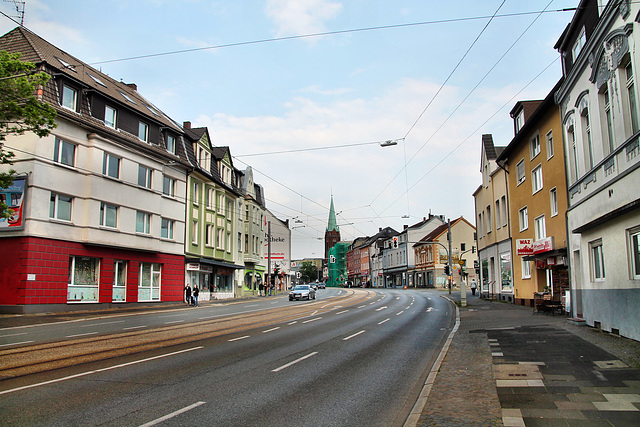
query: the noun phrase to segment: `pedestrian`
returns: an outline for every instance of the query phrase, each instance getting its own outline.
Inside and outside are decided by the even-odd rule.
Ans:
[[[475,296],[477,285],[475,279],[472,279],[470,287],[471,287],[472,295]]]
[[[194,305],[195,307],[199,306],[198,304],[199,288],[196,286],[194,286],[193,293],[193,297]]]
[[[259,285],[259,296],[263,296],[264,285],[261,282]]]
[[[191,301],[191,289],[189,283],[187,283],[185,287],[185,302],[188,304],[186,305],[190,305]]]

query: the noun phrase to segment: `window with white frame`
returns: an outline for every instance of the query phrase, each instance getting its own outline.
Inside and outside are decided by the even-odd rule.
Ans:
[[[168,239],[174,239],[174,221],[169,219],[163,218],[161,220],[161,238]]]
[[[140,263],[138,298],[138,302],[151,301],[160,301],[161,279],[161,264],[157,263]]]
[[[206,187],[205,198],[206,196],[205,205],[207,209],[214,210],[215,208],[215,189],[212,187]]]
[[[519,230],[522,231],[528,229],[528,211],[526,206],[519,210]]]
[[[126,302],[126,271],[127,263],[124,261],[118,261],[118,260],[114,262],[114,276],[112,294],[112,302]]]
[[[546,238],[546,226],[545,217],[546,216],[542,215],[538,217],[537,216],[534,220],[535,234],[535,240],[540,240]]]
[[[192,190],[192,201],[194,205],[198,205],[199,203],[199,183],[195,181],[193,181]]]
[[[72,197],[57,194],[52,192],[50,198],[49,218],[65,221],[71,221],[72,209]]]
[[[116,129],[117,119],[117,111],[116,109],[112,107],[107,105],[106,107],[105,105],[105,117],[104,122],[106,126]]]
[[[151,214],[137,210],[136,215],[136,233],[150,234],[150,228]]]
[[[67,166],[75,166],[75,157],[76,145],[67,142],[58,138],[55,138],[54,147],[54,152],[53,161]]]
[[[568,143],[570,151],[570,159],[569,157],[570,165],[570,169],[572,181],[576,181],[580,175],[579,168],[578,157],[578,153],[577,142],[575,136],[575,129],[573,124],[567,128],[567,133]]]
[[[603,247],[602,240],[597,240],[589,243],[590,253],[591,271],[592,281],[599,281],[604,280],[605,276],[605,269]]]
[[[517,184],[519,185],[523,182],[524,182],[526,178],[525,171],[524,159],[521,160],[521,161],[517,163],[516,167],[517,179]]]
[[[529,279],[531,276],[530,261],[526,261],[522,258],[521,261],[522,279]]]
[[[62,92],[62,100],[61,105],[66,108],[77,112],[78,91],[70,86],[63,85]]]
[[[217,213],[221,215],[223,214],[223,211],[225,206],[224,201],[225,201],[225,197],[224,193],[220,192],[218,195],[217,208]]]
[[[534,194],[541,190],[543,187],[543,182],[542,169],[541,165],[538,165],[537,167],[532,170],[532,193]]]
[[[603,104],[604,116],[606,123],[606,128],[607,132],[606,137],[606,146],[608,149],[608,153],[612,153],[615,149],[615,145],[613,125],[613,116],[608,88],[608,83],[603,84],[603,90],[600,97]]]
[[[224,238],[224,229],[222,228],[217,228],[216,245],[217,249],[223,250],[225,241]]]
[[[119,177],[119,173],[120,159],[117,157],[105,152],[103,155],[103,168],[102,173],[107,176],[118,179]]]
[[[213,232],[214,226],[211,224],[207,224],[205,228],[206,228],[205,233],[205,246],[210,247],[214,246],[213,245],[214,240],[213,242],[214,237]]]
[[[495,211],[496,225],[496,229],[500,229],[502,225],[501,219],[500,214],[501,216],[500,205],[500,200],[496,200],[495,203]]]
[[[167,147],[167,151],[168,151],[173,154],[176,154],[176,141],[175,137],[171,135],[167,135],[167,139],[166,141]]]
[[[625,70],[626,84],[627,90],[629,110],[632,132],[635,133],[639,130],[638,110],[636,94],[635,95],[634,75],[631,61],[626,65]]]
[[[583,27],[576,40],[572,48],[572,59],[574,63],[577,59],[578,56],[582,50],[582,49],[586,43],[586,35],[585,28]]]
[[[139,165],[138,176],[138,185],[146,188],[151,189],[152,183],[152,169],[146,167],[141,165]]]
[[[198,222],[197,220],[193,220],[192,223],[192,244],[194,245],[198,245]]]
[[[557,188],[555,187],[550,190],[550,205],[551,215],[552,217],[557,215],[558,213],[558,203]]]
[[[546,135],[546,139],[547,159],[553,158],[554,154],[553,135],[553,131],[549,131]]]
[[[502,213],[503,222],[503,226],[507,226],[508,224],[508,218],[507,209],[506,196],[502,196],[501,199],[503,212]]]
[[[589,110],[586,106],[582,111],[581,115],[583,131],[583,141],[587,148],[587,165],[589,170],[593,169],[594,163],[594,154],[590,122],[590,117]]]
[[[540,141],[539,135],[537,133],[530,141],[530,151],[531,159],[535,158],[538,154],[539,155],[541,150]]]
[[[629,235],[630,258],[631,262],[631,278],[635,280],[640,280],[640,227],[636,227],[635,229],[630,230]]]
[[[118,214],[118,210],[117,206],[112,205],[102,202],[101,201],[100,208],[100,223],[99,221],[100,226],[108,227],[113,228],[117,228],[118,221],[117,220]]]
[[[487,206],[486,209],[486,227],[487,233],[491,233],[492,229],[492,221],[491,206]]]
[[[163,194],[170,197],[174,197],[175,195],[175,190],[176,180],[165,175],[163,178]]]
[[[515,130],[517,134],[524,125],[525,121],[524,113],[524,110],[521,110],[518,114],[515,119]]]
[[[69,279],[67,291],[67,302],[98,302],[100,269],[100,260],[96,258],[77,256],[71,256],[69,259]]]
[[[139,122],[138,137],[141,140],[145,142],[149,142],[148,127],[147,123]]]
[[[229,232],[227,232],[227,242],[226,249],[227,253],[231,253],[232,247],[232,240],[231,233]]]

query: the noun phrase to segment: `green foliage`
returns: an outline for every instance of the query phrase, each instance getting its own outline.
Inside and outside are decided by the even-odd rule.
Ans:
[[[36,72],[34,63],[20,61],[20,53],[11,54],[0,50],[0,165],[12,164],[13,152],[4,150],[4,142],[8,135],[22,135],[26,132],[32,132],[41,137],[47,136],[55,126],[56,111],[51,106],[39,100],[36,96],[36,89],[43,89],[50,77],[46,72]],[[16,173],[13,169],[6,172],[0,172],[0,188],[7,188],[12,182],[12,175]],[[0,217],[7,218],[10,214],[5,203],[0,202]]]
[[[302,281],[308,282],[315,281],[318,276],[317,268],[313,262],[309,261],[303,261],[301,266],[299,270],[301,277]]]

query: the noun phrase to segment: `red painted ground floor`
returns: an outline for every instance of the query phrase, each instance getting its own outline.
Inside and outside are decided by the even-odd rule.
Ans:
[[[170,302],[183,300],[185,269],[184,256],[145,252],[32,237],[0,238],[0,311],[19,313],[66,310],[87,304],[109,305],[114,304]]]

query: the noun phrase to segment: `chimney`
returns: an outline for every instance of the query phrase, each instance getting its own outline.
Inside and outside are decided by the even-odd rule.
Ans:
[[[137,85],[134,83],[126,83],[126,86],[134,90],[135,91],[137,91]]]
[[[191,122],[189,121],[184,121],[183,124],[184,129],[191,129]]]
[[[406,223],[404,226],[403,224],[403,229],[405,229],[405,231],[408,227],[408,226]]]

